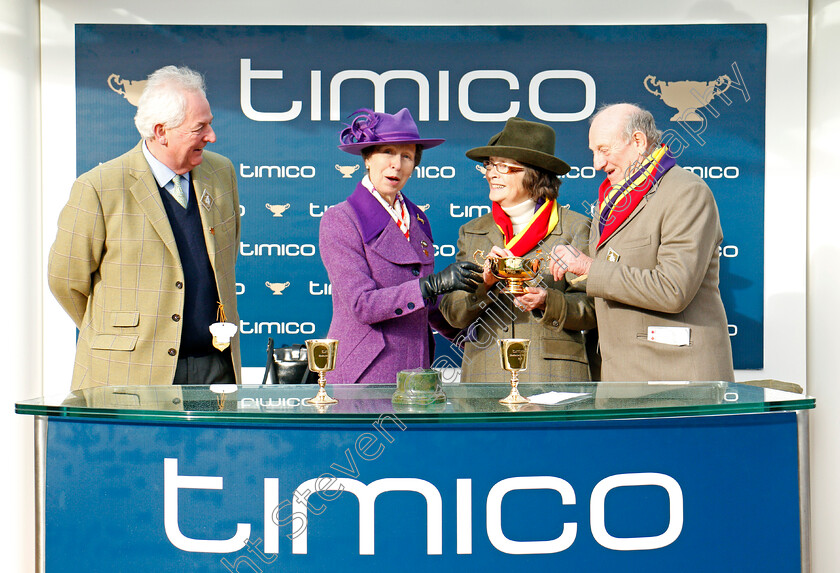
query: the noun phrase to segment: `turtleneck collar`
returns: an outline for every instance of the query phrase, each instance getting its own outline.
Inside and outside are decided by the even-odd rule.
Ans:
[[[535,211],[536,203],[533,199],[529,199],[519,204],[511,207],[502,207],[503,211],[510,217],[513,228],[514,236],[523,230],[533,217]]]

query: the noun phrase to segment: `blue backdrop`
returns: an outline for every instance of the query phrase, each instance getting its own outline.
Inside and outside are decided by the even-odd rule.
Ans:
[[[243,233],[237,272],[244,366],[263,366],[268,335],[280,345],[326,335],[332,313],[329,282],[318,252],[317,230],[323,210],[347,198],[362,175],[360,159],[337,150],[337,135],[348,115],[359,107],[374,107],[391,113],[408,106],[425,137],[446,137],[446,144],[427,152],[404,193],[428,212],[436,241],[438,269],[454,261],[458,227],[489,209],[486,184],[464,151],[483,144],[513,115],[550,123],[558,133],[557,154],[574,167],[561,186],[561,202],[587,214],[603,176],[593,170],[587,144],[588,121],[596,105],[621,101],[636,102],[651,111],[679,157],[678,163],[705,178],[717,198],[723,229],[721,290],[729,321],[735,368],[763,367],[763,250],[766,28],[765,24],[666,26],[489,26],[457,27],[76,25],[77,169],[81,173],[130,149],[140,139],[132,123],[140,81],[161,65],[186,65],[205,73],[218,141],[209,148],[231,158],[239,173]],[[444,339],[439,339],[438,355],[455,356]]]

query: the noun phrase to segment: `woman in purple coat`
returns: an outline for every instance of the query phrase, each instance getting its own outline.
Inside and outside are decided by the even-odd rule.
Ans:
[[[483,280],[481,267],[471,262],[457,262],[434,274],[434,248],[430,226],[426,215],[401,192],[421,158],[422,150],[440,145],[443,139],[422,139],[408,110],[404,108],[394,115],[362,109],[340,136],[340,150],[363,157],[367,173],[348,199],[325,212],[320,225],[319,243],[321,255],[332,285],[333,315],[328,337],[339,340],[335,370],[327,375],[330,383],[395,383],[399,370],[430,367],[434,352],[431,328],[451,329],[437,310],[437,296],[457,290],[474,292]]]

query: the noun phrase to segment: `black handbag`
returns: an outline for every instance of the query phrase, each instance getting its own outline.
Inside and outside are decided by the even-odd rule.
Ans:
[[[268,337],[266,369],[262,383],[279,384],[317,384],[318,376],[309,370],[308,366],[306,345],[296,344],[274,348],[273,338]]]

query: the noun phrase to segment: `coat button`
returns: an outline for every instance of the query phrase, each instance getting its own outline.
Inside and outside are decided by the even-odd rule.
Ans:
[[[509,331],[509,327],[506,326],[502,328],[503,332],[507,332]]]
[[[558,327],[559,325],[559,321],[555,320],[552,323],[552,324],[554,327]]]
[[[397,315],[401,315],[403,313],[402,309],[398,308],[395,310],[395,314]]]
[[[413,309],[415,308],[415,304],[413,302],[409,302],[407,305],[408,309],[412,310]]]
[[[423,252],[425,256],[428,256],[429,254],[428,250],[426,249],[424,249]]]
[[[412,273],[414,276],[418,276],[420,275],[420,271],[417,269],[412,269]]]
[[[172,348],[171,347],[168,351],[168,354],[171,356],[175,356],[177,353],[176,349]]]
[[[180,281],[176,281],[175,286],[177,287],[175,288],[182,289],[183,287],[183,283]]]
[[[180,315],[176,314],[173,314],[172,317],[171,317],[174,322],[178,322],[181,318]]]

